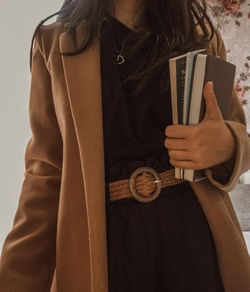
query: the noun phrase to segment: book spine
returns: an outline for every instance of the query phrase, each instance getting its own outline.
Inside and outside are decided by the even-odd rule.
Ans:
[[[201,114],[204,110],[203,103],[203,91],[205,74],[207,55],[198,54],[197,57],[195,56],[194,60],[195,64],[193,68],[192,85],[192,93],[190,97],[190,109],[188,123],[190,125],[195,125],[199,123],[200,121]],[[206,177],[203,171],[196,170],[190,169],[185,169],[183,175],[183,179],[193,182],[195,182],[201,180],[205,177]]]
[[[182,61],[180,64],[180,70],[179,81],[180,87],[179,85],[179,90],[178,94],[179,98],[178,104],[179,108],[179,121],[178,119],[179,124],[184,124],[183,116],[184,108],[185,89],[186,83],[186,65],[187,59],[185,56],[182,60]],[[178,170],[179,172],[178,178],[182,179],[183,177],[183,175],[184,169],[180,168],[177,168],[177,172]]]
[[[171,98],[172,114],[172,118],[173,124],[178,124],[178,107],[177,88],[177,69],[176,60],[169,60],[170,79],[171,91]],[[180,173],[179,168],[175,168],[175,178],[180,178]]]

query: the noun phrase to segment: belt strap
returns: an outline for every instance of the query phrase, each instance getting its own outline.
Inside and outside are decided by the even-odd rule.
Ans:
[[[187,181],[183,179],[179,179],[175,178],[175,169],[173,168],[160,173],[157,173],[153,168],[149,167],[139,167],[132,173],[129,179],[124,179],[112,182],[109,183],[110,200],[113,201],[125,198],[131,198],[133,197],[142,202],[148,202],[153,200],[159,195],[161,188],[182,183]],[[155,190],[155,195],[150,194]]]

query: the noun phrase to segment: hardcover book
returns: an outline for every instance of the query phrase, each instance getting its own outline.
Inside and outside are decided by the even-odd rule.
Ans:
[[[195,51],[170,59],[169,62],[171,90],[171,100],[172,108],[173,124],[197,125],[204,117],[206,110],[205,102],[203,96],[203,89],[206,82],[213,81],[215,95],[224,120],[229,118],[231,100],[235,75],[236,67],[235,65],[216,56],[207,54],[205,49]],[[183,169],[175,167],[175,177],[194,182],[202,180],[206,178],[204,170],[199,170]]]

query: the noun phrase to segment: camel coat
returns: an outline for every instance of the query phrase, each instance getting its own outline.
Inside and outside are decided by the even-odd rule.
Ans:
[[[101,90],[100,55],[100,43],[97,38],[88,50],[76,56],[60,56],[59,53],[74,50],[74,46],[62,22],[55,22],[51,24],[42,26],[40,38],[36,36],[34,46],[29,110],[32,136],[27,145],[25,156],[25,164],[26,170],[19,201],[12,228],[3,244],[0,266],[0,292],[104,292],[108,292],[105,198],[105,179]],[[228,192],[233,189],[240,175],[250,169],[250,136],[246,130],[246,119],[234,89],[229,121],[225,121],[234,136],[236,143],[235,155],[231,160],[206,170],[207,179],[196,183],[190,183],[204,211],[214,237],[221,275],[226,292],[250,292],[250,260],[245,241]],[[226,50],[220,34],[217,30],[208,47],[208,52],[226,59]],[[77,45],[80,45],[84,34],[84,23],[77,26],[76,37]]]

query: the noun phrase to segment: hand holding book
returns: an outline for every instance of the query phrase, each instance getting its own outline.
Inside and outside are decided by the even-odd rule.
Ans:
[[[178,127],[169,126],[166,135],[175,140],[173,141],[166,140],[166,146],[176,147],[171,150],[170,163],[175,166],[175,177],[194,182],[201,180],[206,179],[205,169],[233,159],[235,149],[233,134],[225,122],[229,117],[236,66],[218,56],[207,54],[205,49],[200,49],[170,59],[169,61],[171,92],[171,98],[173,125]],[[213,82],[214,94],[209,87],[209,81]],[[184,167],[180,167],[184,164]]]
[[[198,125],[183,125],[177,124],[166,127],[165,133],[167,137],[164,144],[168,151],[170,158],[170,162],[173,166],[185,169],[196,169],[194,170],[204,169],[224,162],[229,160],[234,156],[235,146],[234,138],[232,133],[225,123],[216,99],[211,82],[207,82],[204,88],[203,94],[206,106],[206,111],[203,119]]]

